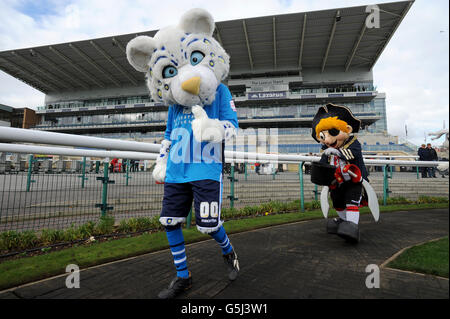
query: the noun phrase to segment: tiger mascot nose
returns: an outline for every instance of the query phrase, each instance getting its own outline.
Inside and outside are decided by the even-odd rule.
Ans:
[[[194,95],[198,95],[199,93],[200,88],[201,78],[197,76],[198,77],[193,77],[183,82],[181,86],[183,90]]]

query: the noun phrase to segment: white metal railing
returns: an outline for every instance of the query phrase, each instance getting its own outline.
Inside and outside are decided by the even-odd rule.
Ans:
[[[93,150],[79,149],[56,147],[37,146],[33,145],[16,144],[12,144],[0,143],[0,151],[3,152],[30,154],[52,155],[69,156],[89,157],[110,158],[126,158],[140,160],[155,160],[159,154],[153,153],[134,152],[120,151],[111,151]]]
[[[114,157],[121,158],[148,159],[152,160],[156,158],[160,148],[160,144],[156,144],[94,137],[41,131],[6,127],[0,127],[0,141],[46,144],[54,145],[78,147],[94,148],[102,150],[73,149],[67,148],[4,143],[0,143],[0,152],[54,155],[102,157],[109,158]],[[254,162],[289,163],[316,162],[321,159],[317,156],[309,156],[285,154],[269,154],[250,152],[225,151],[225,161],[231,163]],[[383,160],[371,159],[365,158],[365,165],[376,166],[383,166],[387,165],[398,166],[431,167],[435,167],[444,162],[430,161],[392,160]]]
[[[20,142],[44,144],[94,148],[108,150],[132,151],[139,152],[159,153],[160,145],[147,143],[114,139],[110,139],[88,136],[39,131],[35,130],[4,127],[0,127],[0,141]]]

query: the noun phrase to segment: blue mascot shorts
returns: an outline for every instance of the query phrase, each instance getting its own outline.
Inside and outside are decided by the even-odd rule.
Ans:
[[[173,221],[182,219],[187,217],[192,206],[192,200],[194,200],[194,208],[197,227],[213,230],[217,228],[221,225],[220,215],[222,200],[222,183],[214,180],[201,180],[185,183],[164,183],[164,193],[161,216],[166,221],[166,225],[170,225]]]

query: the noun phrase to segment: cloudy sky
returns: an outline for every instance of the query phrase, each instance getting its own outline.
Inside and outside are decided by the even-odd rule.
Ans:
[[[216,21],[353,6],[393,1],[349,0],[196,0],[66,0],[0,0],[0,51],[60,43],[158,29],[163,26],[177,23],[182,13],[193,7],[201,7],[211,12]],[[374,82],[380,92],[386,92],[387,98],[388,132],[405,140],[405,124],[408,129],[408,141],[417,144],[423,143],[427,133],[449,127],[449,14],[448,0],[416,0],[408,14],[384,51],[374,68]],[[17,107],[35,107],[44,104],[44,94],[0,71],[0,103]],[[427,141],[440,146],[442,140],[432,141],[428,136]]]

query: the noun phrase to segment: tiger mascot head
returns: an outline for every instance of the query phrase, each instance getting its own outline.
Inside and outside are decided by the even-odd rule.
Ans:
[[[202,9],[191,9],[182,16],[181,20],[177,26],[170,26],[159,30],[154,37],[139,36],[130,41],[127,46],[126,51],[128,61],[136,70],[146,73],[147,85],[153,99],[167,104],[176,104],[184,106],[209,105],[214,101],[216,90],[222,80],[227,77],[229,70],[229,56],[217,41],[212,37],[215,26],[212,16],[206,11]]]

